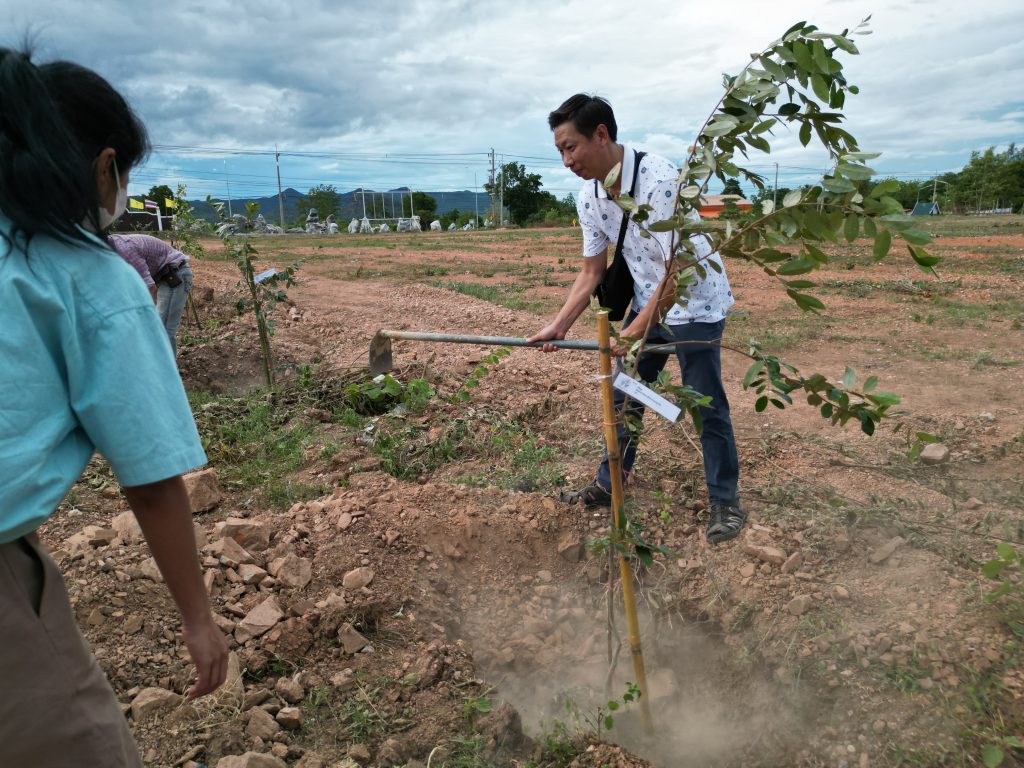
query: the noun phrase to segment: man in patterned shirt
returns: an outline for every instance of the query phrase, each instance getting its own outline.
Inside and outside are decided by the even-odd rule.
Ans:
[[[713,399],[703,410],[702,450],[711,512],[706,539],[713,545],[738,536],[747,518],[738,499],[739,464],[727,399],[722,382],[719,341],[723,334],[727,309],[735,302],[718,252],[712,253],[704,237],[693,236],[695,255],[706,267],[706,276],[689,285],[690,299],[677,305],[672,284],[658,303],[652,300],[660,291],[661,283],[674,277],[665,271],[674,233],[653,233],[651,238],[640,237],[640,227],[630,219],[621,250],[635,282],[632,309],[623,322],[621,335],[638,339],[650,324],[650,342],[687,342],[676,347],[684,384]],[[549,115],[549,124],[564,165],[586,181],[576,202],[583,236],[583,266],[556,318],[530,338],[531,342],[562,338],[586,308],[607,267],[610,247],[614,255],[624,213],[614,200],[624,186],[628,191],[635,178],[635,200],[652,206],[649,222],[664,220],[672,214],[677,188],[678,169],[668,160],[647,154],[639,157],[633,148],[617,143],[617,127],[611,105],[602,98],[577,93]],[[610,504],[610,475],[606,456],[593,483],[562,497],[564,501],[592,506]],[[642,380],[652,383],[668,361],[666,354],[643,355],[637,370]],[[628,479],[637,450],[623,426],[619,430],[624,480]],[[601,183],[617,163],[622,163],[618,179],[607,192]],[[631,399],[629,411],[642,418],[644,406]],[[616,404],[620,409],[625,397],[616,390]],[[555,347],[544,345],[544,351],[555,351]]]

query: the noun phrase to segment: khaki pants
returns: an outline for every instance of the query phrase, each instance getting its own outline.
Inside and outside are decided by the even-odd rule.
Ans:
[[[34,533],[0,546],[0,766],[7,768],[137,768],[142,766],[134,741],[111,688],[76,625],[62,576]]]

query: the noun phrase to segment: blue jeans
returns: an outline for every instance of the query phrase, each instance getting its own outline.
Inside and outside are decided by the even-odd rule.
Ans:
[[[193,274],[188,264],[184,263],[178,270],[178,275],[182,282],[176,286],[172,287],[163,282],[157,284],[157,308],[158,314],[166,330],[172,348],[172,352],[176,354],[176,335],[187,299],[193,284]]]
[[[726,394],[722,383],[720,349],[718,343],[678,345],[676,355],[680,365],[683,383],[712,398],[711,404],[702,408],[704,426],[700,436],[709,500],[711,504],[738,504],[739,462]],[[668,326],[670,333],[659,325],[651,329],[649,344],[677,341],[708,342],[721,339],[725,325],[725,319],[716,323],[692,323]],[[644,382],[653,382],[667,363],[670,355],[646,354],[641,357],[637,373]],[[636,455],[636,444],[630,440],[625,425],[619,424],[618,431],[624,480],[632,468]],[[607,490],[611,488],[607,453],[597,472],[596,483]],[[628,412],[642,418],[645,408],[641,403],[631,399]],[[625,395],[615,390],[615,407],[621,413]],[[622,325],[627,326],[635,315],[631,314]]]

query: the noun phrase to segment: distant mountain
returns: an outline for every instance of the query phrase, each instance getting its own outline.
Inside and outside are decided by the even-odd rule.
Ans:
[[[382,192],[360,188],[339,194],[339,209],[336,218],[339,223],[347,223],[351,218],[363,218],[365,205],[365,215],[370,218],[396,217],[400,215],[410,216],[409,187],[402,187]],[[464,212],[474,210],[474,193],[470,190],[450,192],[425,192],[437,200],[436,217],[455,209]],[[263,197],[232,198],[231,203],[232,213],[243,213],[247,202],[256,202],[268,223],[280,224],[280,217],[278,195]],[[284,214],[286,223],[290,226],[300,219],[304,221],[307,210],[299,211],[300,201],[306,195],[292,188],[288,188],[283,191]],[[218,219],[213,208],[204,200],[189,200],[195,217],[214,222]],[[490,197],[484,193],[476,193],[476,205],[481,216],[486,216],[490,206]]]

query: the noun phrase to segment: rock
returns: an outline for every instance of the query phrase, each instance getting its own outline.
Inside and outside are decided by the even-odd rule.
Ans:
[[[336,526],[338,530],[343,531],[348,529],[351,525],[353,521],[353,517],[350,513],[346,512],[340,515]]]
[[[795,616],[799,616],[806,612],[811,607],[812,601],[811,597],[808,595],[802,595],[795,597],[787,604],[786,609],[789,613]]]
[[[749,562],[742,565],[739,570],[739,573],[742,578],[750,578],[754,576],[756,569],[756,567],[754,563]]]
[[[275,693],[282,699],[288,703],[293,704],[301,702],[305,696],[305,692],[302,685],[293,679],[286,677],[282,677],[277,682],[275,686]]]
[[[868,556],[869,561],[873,564],[880,564],[887,560],[897,549],[906,542],[903,538],[898,536],[874,549]]]
[[[133,512],[127,511],[116,515],[111,521],[111,528],[116,531],[118,536],[127,543],[140,543],[143,539],[143,533]]]
[[[371,758],[370,750],[366,745],[360,744],[353,744],[349,746],[348,752],[348,756],[360,764],[365,764],[369,762]]]
[[[133,720],[138,723],[143,722],[156,715],[177,707],[183,698],[172,691],[163,688],[151,687],[142,690],[131,703],[131,711]]]
[[[324,768],[324,760],[318,753],[311,751],[306,751],[300,759],[294,764],[293,768]]]
[[[84,527],[81,531],[68,538],[65,542],[64,547],[72,556],[83,554],[91,548],[110,544],[118,535],[115,529],[92,525]]]
[[[376,757],[376,761],[379,765],[390,766],[395,766],[404,765],[403,749],[401,744],[396,738],[387,738],[379,748]]]
[[[163,582],[163,576],[161,574],[154,558],[150,557],[143,562],[140,566],[140,572],[142,577],[147,578],[155,582],[159,583]]]
[[[801,551],[796,551],[786,559],[784,563],[780,566],[780,571],[785,574],[797,571],[803,563],[803,557]]]
[[[188,473],[182,476],[190,502],[193,513],[200,513],[208,511],[218,505],[222,498],[222,493],[219,487],[216,470],[212,468],[200,470]]]
[[[358,567],[346,573],[343,578],[343,585],[346,590],[355,591],[367,586],[372,582],[375,575],[373,570],[368,567]]]
[[[298,730],[302,726],[304,717],[301,709],[297,707],[285,707],[280,710],[276,717],[277,723],[282,727],[288,730]]]
[[[771,546],[757,544],[747,540],[742,544],[742,551],[747,554],[756,558],[760,561],[776,565],[782,565],[787,559],[786,553],[782,550]]]
[[[434,684],[442,675],[444,668],[444,648],[441,642],[435,640],[428,644],[424,651],[412,666],[410,673],[415,676],[417,686],[422,689]]]
[[[241,564],[237,570],[238,574],[244,584],[248,585],[257,584],[267,577],[267,571],[260,567],[254,564]]]
[[[338,636],[342,643],[345,654],[353,654],[363,649],[369,643],[350,623],[344,623],[338,631]]]
[[[244,701],[244,686],[241,666],[239,656],[232,650],[228,657],[227,671],[225,681],[214,693],[212,697],[217,706],[225,709],[232,710],[240,708]]]
[[[260,636],[267,632],[279,622],[284,616],[274,597],[269,597],[249,612],[236,627],[234,635],[237,642],[242,645],[249,640]]]
[[[355,687],[356,683],[356,679],[353,670],[347,668],[331,676],[330,681],[331,685],[341,691],[346,691]]]
[[[270,573],[284,585],[291,588],[302,589],[312,581],[312,564],[310,560],[299,557],[292,552],[282,557],[271,561],[268,567]]]
[[[835,599],[840,600],[848,600],[850,596],[849,590],[845,587],[841,585],[835,585],[832,589],[832,594]]]
[[[392,529],[387,529],[385,533],[385,542],[386,546],[391,546],[401,537],[401,533],[399,531]]]
[[[235,568],[242,564],[250,564],[255,562],[253,556],[234,540],[230,538],[222,538],[203,548],[205,553],[217,558],[224,566]]]
[[[514,750],[525,741],[520,714],[507,702],[503,702],[491,712],[480,717],[475,724],[475,729],[486,737],[488,743],[510,750]]]
[[[125,622],[123,627],[125,634],[135,634],[141,630],[144,624],[144,621],[142,617],[137,615],[131,615]]]
[[[979,508],[983,506],[983,502],[975,497],[971,497],[967,499],[964,505],[966,509],[970,510],[974,510]]]
[[[950,451],[948,447],[940,443],[929,443],[920,451],[919,458],[922,464],[933,465],[944,463],[950,459]]]
[[[256,707],[250,710],[248,723],[245,731],[247,735],[260,738],[268,742],[277,732],[281,730],[281,725],[265,710],[259,707]]]
[[[251,520],[229,517],[224,521],[217,523],[214,527],[213,539],[228,538],[232,539],[245,548],[260,552],[269,546],[270,536],[270,529],[265,524]]]
[[[250,751],[238,756],[227,756],[220,759],[216,764],[216,768],[287,768],[286,763],[272,755]]]
[[[307,622],[303,619],[298,617],[292,617],[278,624],[266,634],[261,642],[261,647],[268,652],[287,660],[294,661],[300,660],[313,645],[314,637]]]
[[[562,534],[559,538],[557,544],[557,551],[560,557],[571,563],[576,563],[582,561],[584,550],[583,544],[578,533],[574,531],[569,531]]]

